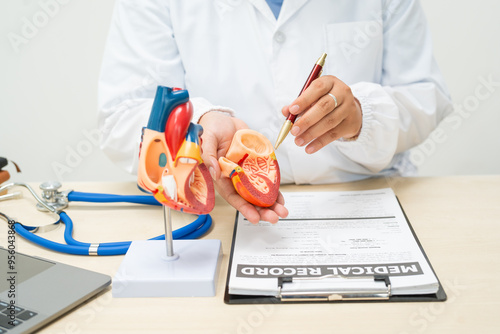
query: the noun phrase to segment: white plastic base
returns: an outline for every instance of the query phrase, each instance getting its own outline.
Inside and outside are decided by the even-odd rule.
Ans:
[[[222,249],[220,240],[173,240],[174,253],[178,255],[178,259],[167,259],[166,250],[166,244],[164,240],[157,240],[133,241],[113,279],[112,290],[112,296],[120,298],[125,297],[194,297],[215,296]]]

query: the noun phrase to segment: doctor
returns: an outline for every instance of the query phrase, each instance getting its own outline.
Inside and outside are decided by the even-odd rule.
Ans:
[[[377,1],[355,0],[212,0],[169,1],[165,0],[117,0],[106,47],[99,83],[99,118],[103,151],[121,167],[132,173],[136,171],[141,129],[147,122],[157,85],[182,87],[188,90],[195,110],[195,118],[204,128],[203,141],[204,159],[216,181],[216,188],[222,196],[252,222],[263,220],[274,222],[288,214],[281,196],[271,209],[255,208],[236,194],[229,181],[221,178],[217,158],[225,153],[236,129],[249,127],[263,133],[273,144],[288,113],[299,114],[291,133],[276,152],[281,170],[282,183],[311,184],[353,181],[373,176],[410,175],[414,172],[407,150],[421,143],[452,109],[443,79],[433,58],[430,35],[421,6],[417,0],[385,0]],[[322,75],[301,96],[297,96],[314,63],[324,51],[328,54]]]

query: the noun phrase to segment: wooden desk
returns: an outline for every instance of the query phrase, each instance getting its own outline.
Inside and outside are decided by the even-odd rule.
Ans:
[[[466,176],[460,177],[391,179],[373,179],[353,183],[323,186],[283,186],[282,191],[339,190],[357,190],[393,187],[448,295],[448,301],[441,303],[371,303],[337,304],[241,305],[225,305],[223,299],[235,211],[219,197],[212,215],[215,225],[205,238],[221,239],[224,253],[216,296],[201,298],[112,299],[110,289],[43,329],[41,333],[146,333],[157,332],[180,333],[382,333],[406,334],[417,333],[498,333],[500,329],[500,241],[500,176]],[[162,209],[142,206],[100,205],[74,203],[67,211],[75,223],[75,237],[82,241],[99,242],[146,239],[163,233]],[[18,251],[40,256],[107,274],[113,277],[122,260],[122,256],[104,257],[75,256],[55,253],[38,247],[18,238]],[[1,211],[29,225],[49,223],[53,219],[35,210],[33,199],[27,193],[23,199],[0,202]],[[135,184],[76,183],[64,185],[79,191],[105,192],[120,194],[133,194],[138,192]],[[62,228],[44,235],[50,239],[62,241]],[[6,224],[0,223],[0,243],[6,245]],[[174,220],[174,229],[193,218],[186,216]]]

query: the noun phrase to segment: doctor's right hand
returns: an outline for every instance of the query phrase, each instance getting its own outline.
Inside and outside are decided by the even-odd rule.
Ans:
[[[290,133],[295,136],[295,144],[301,147],[305,146],[306,153],[313,154],[330,143],[341,138],[348,141],[356,140],[361,131],[363,118],[362,108],[359,102],[354,96],[349,86],[335,76],[329,75],[325,75],[313,81],[307,89],[288,106],[283,107],[282,112],[285,117],[291,114],[300,116],[296,121],[291,129]]]
[[[235,134],[239,129],[247,129],[248,127],[242,120],[220,112],[208,112],[201,117],[199,124],[203,127],[202,144],[202,157],[204,162],[207,166],[214,181],[215,190],[231,205],[235,208],[249,221],[255,224],[261,221],[266,221],[271,223],[275,223],[281,218],[288,216],[288,211],[284,206],[284,198],[280,192],[275,204],[268,208],[264,208],[258,207],[248,202],[237,193],[230,179],[221,175],[221,170],[219,166],[218,159],[226,155]]]

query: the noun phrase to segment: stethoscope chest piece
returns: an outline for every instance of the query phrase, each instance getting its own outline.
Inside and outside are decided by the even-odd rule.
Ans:
[[[60,182],[54,181],[47,181],[40,185],[41,192],[41,196],[44,202],[58,212],[68,207],[68,195],[71,190],[60,192],[59,190],[62,186]],[[37,202],[36,206],[38,210],[43,211],[48,211],[45,206],[44,206]]]

